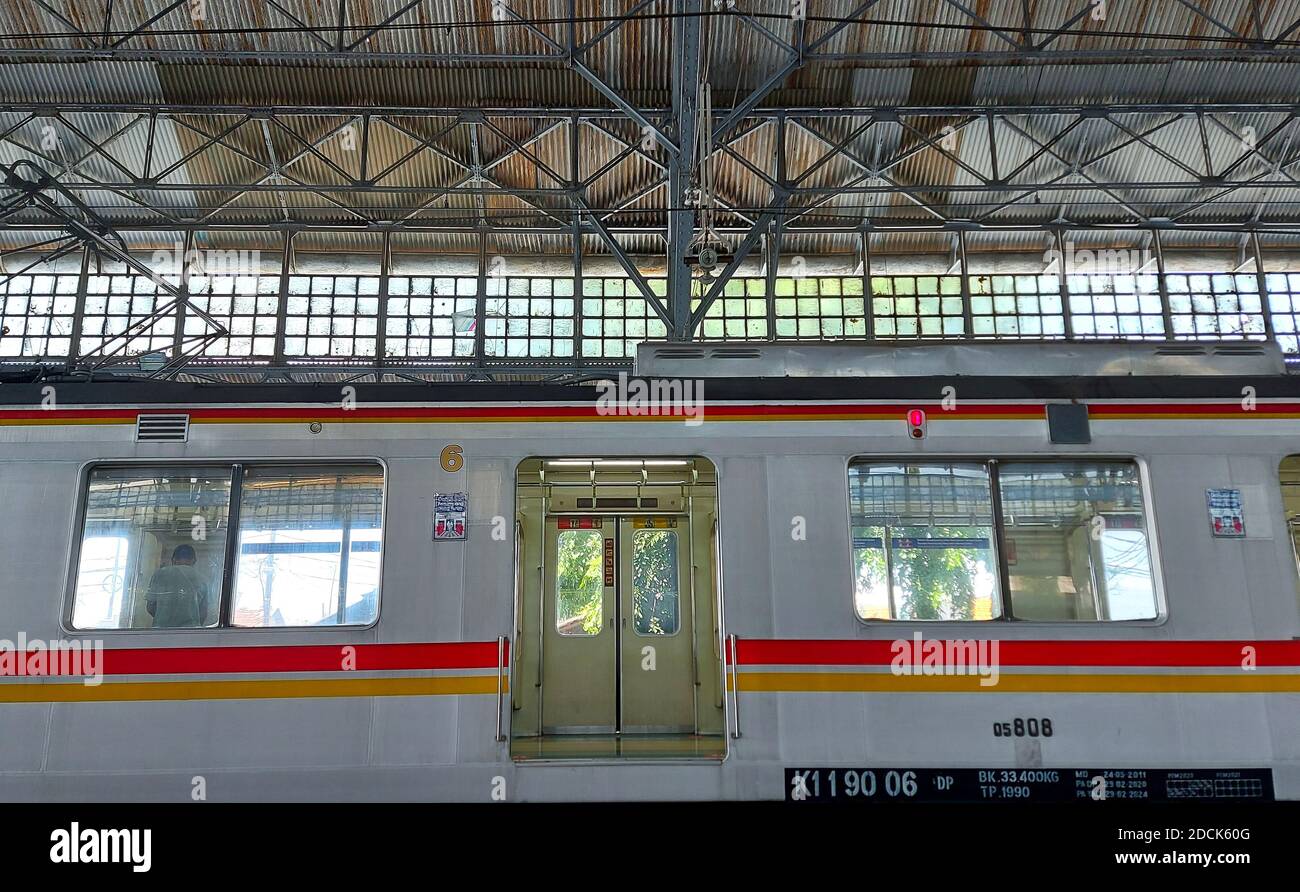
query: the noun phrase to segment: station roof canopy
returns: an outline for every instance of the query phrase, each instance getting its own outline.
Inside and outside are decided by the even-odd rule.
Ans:
[[[569,255],[576,237],[589,253],[661,254],[690,210],[737,248],[751,235],[779,229],[787,252],[826,254],[850,251],[867,230],[885,251],[943,250],[959,232],[991,250],[1039,250],[1044,228],[1115,233],[1162,231],[1168,245],[1232,248],[1253,231],[1268,245],[1290,245],[1300,230],[1300,0],[1153,0],[1139,4],[1107,0],[990,0],[639,0],[14,0],[0,9],[0,161],[29,183],[47,175],[55,204],[114,229],[133,245],[170,244],[187,231],[202,231],[211,244],[256,246],[297,229],[300,250],[365,251],[386,230],[416,250],[473,253],[484,233],[493,253]],[[49,206],[31,203],[0,219],[0,246],[14,248],[61,223]]]

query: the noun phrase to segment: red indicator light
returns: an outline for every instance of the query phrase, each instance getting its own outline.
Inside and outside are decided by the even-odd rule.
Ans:
[[[923,410],[917,409],[912,409],[907,411],[906,418],[908,426],[909,437],[913,439],[923,439],[926,435],[926,414]]]

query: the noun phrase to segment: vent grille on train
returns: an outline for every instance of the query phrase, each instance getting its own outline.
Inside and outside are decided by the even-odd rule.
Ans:
[[[1161,356],[1203,356],[1207,355],[1240,356],[1262,356],[1266,354],[1266,347],[1258,343],[1221,343],[1217,344],[1188,343],[1184,344],[1163,344],[1156,348],[1155,353]]]
[[[1155,350],[1156,355],[1163,356],[1201,356],[1206,355],[1207,351],[1203,345],[1192,343],[1185,344],[1168,344],[1159,346]]]
[[[658,359],[684,360],[691,359],[701,359],[705,358],[705,352],[702,348],[690,347],[656,347],[654,351],[654,357]]]
[[[762,351],[755,347],[729,346],[717,346],[708,348],[688,347],[656,347],[653,352],[653,357],[657,359],[678,360],[728,359],[758,359],[762,357]]]
[[[190,417],[184,414],[142,414],[137,417],[136,442],[187,442]]]
[[[1225,343],[1213,345],[1213,352],[1217,355],[1247,355],[1252,356],[1265,354],[1265,347],[1258,343]]]
[[[716,347],[710,353],[709,359],[758,359],[762,357],[762,353],[759,349],[751,347]]]

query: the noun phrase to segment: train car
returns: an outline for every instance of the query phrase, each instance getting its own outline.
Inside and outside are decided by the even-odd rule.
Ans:
[[[342,800],[547,801],[791,799],[1300,799],[1300,623],[1295,525],[1300,517],[1300,387],[1270,345],[932,345],[899,352],[862,346],[643,345],[636,375],[578,384],[230,384],[55,380],[0,385],[0,701],[0,797],[9,800]]]

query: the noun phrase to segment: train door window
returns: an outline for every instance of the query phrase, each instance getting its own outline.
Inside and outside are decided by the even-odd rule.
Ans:
[[[228,467],[95,467],[89,475],[71,618],[72,628],[84,629],[198,628],[217,625],[231,495],[231,475]]]
[[[1003,462],[997,467],[1010,597],[1014,618],[1028,620],[1152,620],[1158,615],[1139,472],[1134,461],[1065,461]]]
[[[244,468],[239,482],[238,543],[231,625],[247,627],[369,624],[377,617],[383,477],[379,467],[323,465],[286,467],[272,466]]]
[[[1300,569],[1300,455],[1286,457],[1281,463],[1279,470],[1283,504],[1287,525],[1287,530],[1291,543],[1292,555]]]
[[[680,625],[680,603],[677,531],[669,529],[638,529],[633,535],[632,549],[634,631],[640,636],[661,636],[676,635]]]
[[[982,464],[951,463],[916,465],[879,464],[855,461],[849,467],[856,611],[862,619],[928,620],[983,620],[997,618],[1001,613],[989,470]]]
[[[603,625],[604,582],[602,569],[604,536],[600,530],[561,530],[557,538],[557,564],[555,578],[555,617],[557,633],[569,636],[590,636],[599,634]]]

